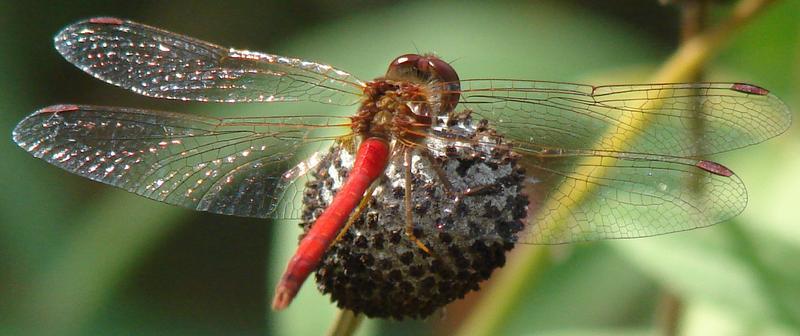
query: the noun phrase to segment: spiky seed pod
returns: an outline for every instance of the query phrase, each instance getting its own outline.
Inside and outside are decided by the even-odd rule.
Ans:
[[[440,118],[424,148],[412,149],[412,189],[411,193],[414,236],[430,249],[430,255],[416,245],[406,232],[404,155],[395,155],[377,184],[367,205],[344,235],[329,248],[316,272],[317,287],[324,293],[329,293],[338,306],[372,317],[423,318],[472,290],[477,290],[481,281],[487,279],[494,269],[504,265],[506,251],[512,248],[516,235],[522,228],[521,220],[526,213],[528,201],[521,189],[525,171],[517,164],[517,158],[499,136],[490,130],[485,121],[475,123],[467,112]],[[315,171],[313,180],[307,184],[302,226],[306,232],[330,202],[346,178],[353,161],[353,153],[346,148],[334,146]],[[447,179],[451,189],[447,190],[439,175]]]

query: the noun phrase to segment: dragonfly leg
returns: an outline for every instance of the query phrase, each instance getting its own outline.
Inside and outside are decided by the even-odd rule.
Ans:
[[[475,196],[487,193],[493,192],[497,184],[487,184],[474,187],[470,187],[462,191],[456,191],[447,177],[441,166],[435,164],[435,159],[428,151],[423,151],[423,155],[428,159],[442,186],[448,198],[456,200],[455,206],[458,207],[466,196]]]
[[[419,248],[428,254],[431,254],[430,250],[423,242],[418,239],[414,233],[414,225],[412,207],[412,198],[411,194],[412,186],[412,160],[410,147],[404,148],[405,186],[405,192],[404,199],[406,215],[405,218],[406,222],[405,233]]]
[[[366,207],[371,199],[372,199],[372,195],[375,188],[379,183],[380,177],[368,188],[361,200],[357,206],[353,211],[344,226],[336,237],[331,243],[332,245],[339,241],[344,235]]]
[[[432,156],[430,152],[426,151],[422,151],[422,155],[426,157],[437,176],[444,189],[448,196],[452,196],[456,194],[451,182],[450,182],[441,166],[436,164],[436,159]]]

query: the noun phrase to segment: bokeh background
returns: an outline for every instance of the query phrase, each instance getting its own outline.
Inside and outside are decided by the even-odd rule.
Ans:
[[[290,309],[277,314],[267,309],[273,286],[295,246],[299,230],[295,225],[206,214],[168,206],[76,177],[31,157],[11,142],[11,131],[16,123],[35,109],[59,102],[129,106],[199,113],[253,114],[308,109],[326,113],[328,106],[190,104],[144,98],[92,79],[62,59],[52,47],[52,37],[62,26],[92,16],[118,16],[221,44],[331,63],[367,80],[382,74],[391,58],[407,52],[434,52],[453,63],[462,78],[499,77],[605,83],[642,82],[674,50],[680,39],[680,9],[653,1],[346,1],[264,1],[18,2],[0,1],[0,215],[0,333],[11,335],[47,334],[226,335],[310,335],[324,333],[337,311],[312,285],[306,285]],[[650,335],[674,328],[679,335],[797,334],[800,330],[800,131],[796,125],[778,139],[714,158],[735,170],[749,187],[750,204],[741,216],[711,228],[653,238],[554,247],[541,271],[525,275],[526,286],[496,332],[503,334],[569,335]],[[779,1],[736,34],[706,66],[705,79],[754,83],[770,89],[796,112],[800,110],[800,1]],[[359,335],[448,334],[466,319],[471,308],[480,304],[480,293],[427,320],[402,322],[365,320]],[[726,16],[732,1],[713,6],[708,18],[710,25]]]

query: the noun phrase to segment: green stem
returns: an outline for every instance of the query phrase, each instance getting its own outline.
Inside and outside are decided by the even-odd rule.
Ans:
[[[343,309],[339,311],[334,322],[328,332],[328,335],[333,336],[350,336],[354,334],[363,319],[363,315],[357,314],[350,310]]]

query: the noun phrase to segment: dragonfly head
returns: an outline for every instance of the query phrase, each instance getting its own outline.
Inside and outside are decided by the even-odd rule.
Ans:
[[[436,89],[438,95],[442,106],[441,113],[446,113],[452,111],[456,106],[460,97],[460,84],[458,75],[454,69],[446,62],[434,55],[430,54],[421,55],[415,54],[406,54],[398,57],[391,62],[387,71],[385,78],[389,80],[400,81],[406,81],[421,84],[426,84]]]

